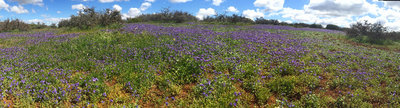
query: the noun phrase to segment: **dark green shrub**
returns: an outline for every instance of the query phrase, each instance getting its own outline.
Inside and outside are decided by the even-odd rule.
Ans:
[[[258,24],[265,24],[276,25],[280,25],[280,22],[277,20],[273,19],[267,20],[269,19],[260,18],[256,18],[255,23]]]
[[[277,75],[283,76],[292,75],[296,74],[296,70],[295,67],[286,62],[284,62],[280,64],[279,67],[273,69],[273,73]]]
[[[308,95],[303,95],[301,99],[302,103],[303,103],[304,107],[309,108],[317,108],[321,106],[320,104],[321,104],[320,98],[316,95],[314,94],[306,94]]]
[[[26,31],[31,29],[32,28],[28,25],[30,24],[27,24],[21,20],[17,19],[13,20],[7,19],[2,22],[0,22],[0,32],[12,31],[16,30],[21,31]]]
[[[315,23],[313,24],[312,24],[308,27],[313,28],[323,28],[321,24],[317,24]]]
[[[72,28],[75,27],[81,29],[87,29],[92,28],[98,26],[108,26],[117,23],[122,23],[121,15],[119,11],[107,9],[105,11],[101,12],[96,12],[94,8],[87,8],[79,12],[78,16],[72,15],[70,19],[60,21],[58,25],[58,27],[68,27]]]
[[[190,58],[186,57],[184,57],[180,59],[175,61],[172,63],[171,64],[168,70],[168,74],[169,74],[171,78],[172,76],[172,80],[180,84],[183,84],[192,83],[196,81],[197,81],[197,77],[194,76],[197,76],[201,72],[199,63],[198,63]]]
[[[120,11],[113,10],[107,9],[100,15],[100,20],[99,18],[100,22],[99,20],[101,26],[108,26],[114,24],[118,23],[116,24],[118,24],[122,22]]]
[[[166,8],[162,10],[161,11],[160,13],[150,14],[143,14],[135,18],[133,18],[127,19],[127,22],[154,22],[171,23],[179,23],[188,22],[197,21],[198,19],[194,16],[191,14],[187,12],[181,11],[171,11],[167,8]]]
[[[273,92],[279,95],[288,96],[294,96],[296,92],[295,89],[295,85],[297,81],[296,80],[294,77],[279,77],[271,81],[268,85],[272,92]]]
[[[332,24],[328,24],[326,27],[326,29],[336,30],[340,30],[341,28],[339,26]]]
[[[232,24],[241,23],[252,23],[254,22],[250,19],[240,15],[234,14],[231,16],[230,16],[223,14],[218,14],[220,15],[210,16],[209,16],[203,19],[202,21],[206,22],[210,22],[225,23],[234,23]]]
[[[388,32],[386,27],[384,27],[382,23],[376,22],[378,23],[370,23],[367,21],[362,22],[357,22],[356,24],[352,24],[350,28],[346,30],[346,33],[349,38],[355,38],[362,39],[358,37],[362,37],[366,35],[367,39],[361,40],[368,43],[377,44],[383,44],[388,43],[387,40],[395,39],[399,39],[400,37],[394,32],[390,33]]]

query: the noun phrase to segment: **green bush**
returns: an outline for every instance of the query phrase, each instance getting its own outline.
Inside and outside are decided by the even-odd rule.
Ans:
[[[299,77],[300,80],[299,83],[301,86],[306,86],[311,89],[314,89],[318,87],[319,86],[319,82],[320,82],[318,78],[315,76],[310,75],[306,74],[299,75],[300,79]]]
[[[31,29],[32,28],[28,25],[30,24],[27,24],[21,20],[17,19],[13,20],[7,19],[1,22],[0,23],[0,32],[15,31],[15,30],[22,31],[26,31]]]
[[[388,32],[387,28],[383,26],[383,24],[378,22],[376,23],[370,23],[367,21],[362,22],[357,22],[356,24],[352,24],[350,28],[346,30],[346,33],[349,38],[353,38],[354,39],[358,42],[369,43],[374,44],[378,44],[382,45],[385,44],[389,44],[393,43],[390,41],[400,39],[400,34],[399,36],[397,32]]]
[[[328,24],[326,27],[326,29],[336,30],[340,30],[341,28],[339,26],[332,24]]]
[[[283,76],[292,75],[296,74],[296,70],[295,67],[286,62],[284,62],[280,64],[279,67],[273,69],[273,73],[277,75]]]
[[[137,16],[139,17],[127,19],[127,22],[154,22],[171,23],[181,23],[186,22],[197,21],[198,19],[194,16],[191,14],[187,12],[181,11],[171,11],[167,8],[166,8],[162,10],[161,11],[160,13],[150,14],[144,14]]]
[[[321,100],[317,95],[313,94],[306,94],[305,96],[304,94],[301,98],[301,102],[302,101],[304,107],[309,108],[317,108],[321,106],[321,101],[319,100]]]
[[[241,23],[252,23],[254,22],[250,19],[243,16],[238,15],[234,14],[230,16],[222,14],[220,14],[218,15],[205,17],[202,21],[207,22],[211,22],[226,23],[234,23],[232,24]]]
[[[256,18],[255,23],[258,24],[265,24],[276,25],[280,25],[280,22],[277,20],[273,19],[267,20],[269,19],[260,18]]]
[[[285,77],[279,77],[273,80],[269,83],[268,82],[268,86],[271,90],[271,91],[279,95],[288,96],[293,96],[296,94],[295,87],[296,82],[297,84],[297,79],[296,81],[295,77],[289,76]]]
[[[196,61],[189,57],[183,57],[183,58],[175,60],[172,64],[171,62],[169,69],[168,68],[168,73],[172,79],[173,80],[178,83],[181,84],[193,83],[193,82],[197,81],[197,77],[194,76],[198,76],[201,71],[200,66],[200,64],[196,62]]]
[[[120,12],[115,10],[107,9],[105,11],[101,12],[97,12],[96,13],[95,8],[87,8],[79,12],[78,16],[72,15],[70,19],[60,21],[58,25],[58,27],[68,27],[72,28],[75,27],[81,29],[87,29],[92,28],[98,26],[108,26],[117,23],[122,23],[122,20]]]

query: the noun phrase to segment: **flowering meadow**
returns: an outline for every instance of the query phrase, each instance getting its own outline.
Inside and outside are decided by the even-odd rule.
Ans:
[[[230,25],[179,24],[127,24],[119,29],[112,29],[81,33],[65,33],[60,30],[12,33],[0,33],[0,102],[0,106],[5,107],[170,107],[337,107],[400,107],[400,52],[355,45],[348,43],[341,38],[345,35],[343,32],[323,29],[299,28],[283,26],[259,25],[244,25],[240,26]]]

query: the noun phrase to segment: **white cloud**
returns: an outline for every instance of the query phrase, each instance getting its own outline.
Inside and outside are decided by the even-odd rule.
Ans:
[[[312,12],[315,14],[327,16],[342,16],[357,15],[361,15],[366,14],[369,12],[373,12],[375,8],[376,10],[376,5],[373,5],[369,3],[365,0],[310,0],[310,3],[304,6],[304,9],[307,11]]]
[[[349,27],[349,25],[352,21],[352,19],[350,16],[332,17],[323,17],[317,14],[311,13],[304,10],[301,10],[289,8],[285,8],[283,9],[277,13],[269,14],[268,16],[280,15],[283,18],[288,18],[296,22],[311,23],[316,23],[324,25],[331,24],[339,25],[340,26],[345,27]]]
[[[8,9],[9,5],[8,4],[3,1],[5,0],[0,0],[0,10],[3,9],[9,10]]]
[[[147,2],[145,2],[141,4],[140,9],[142,11],[144,11],[148,9],[151,5],[151,3]]]
[[[128,0],[99,0],[99,2],[104,3],[108,3],[120,1],[130,1]]]
[[[155,2],[155,0],[145,0],[145,2]]]
[[[58,14],[62,13],[60,12],[62,11],[57,11]]]
[[[122,15],[123,19],[129,18],[133,18],[138,16],[142,14],[141,13],[140,9],[136,8],[130,8],[127,14],[124,14]]]
[[[196,17],[200,19],[201,20],[206,17],[209,16],[216,15],[217,14],[215,10],[213,8],[209,8],[205,9],[206,8],[200,8],[198,12],[197,13]]]
[[[400,10],[400,2],[396,1],[386,1],[385,3],[384,1],[384,6],[395,9]]]
[[[266,11],[277,11],[283,8],[283,7],[285,0],[257,0],[253,3],[255,7],[262,7],[266,9]]]
[[[114,11],[115,10],[120,11],[122,10],[122,7],[116,4],[113,6]]]
[[[16,6],[12,6],[10,9],[11,12],[14,12],[18,14],[26,13],[30,13],[29,12],[26,8],[25,10],[24,7],[20,5]]]
[[[19,3],[20,4],[24,5],[25,4],[32,4],[36,5],[43,6],[43,0],[12,0],[10,1],[15,1]]]
[[[76,5],[72,5],[71,7],[74,11],[74,9],[77,10],[82,10],[88,7],[82,4],[74,4]]]
[[[241,13],[247,18],[249,18],[254,20],[256,18],[264,17],[264,13],[258,9],[256,10],[257,11],[248,9],[246,10],[245,10]]]
[[[70,18],[47,18],[43,19],[33,19],[25,21],[27,23],[39,23],[37,22],[41,23],[44,23],[48,25],[55,23],[56,24],[62,20],[68,19]]]
[[[213,5],[218,6],[223,2],[225,1],[223,0],[213,0]]]
[[[169,0],[170,2],[175,3],[185,3],[193,0]]]
[[[32,14],[33,13],[36,13],[36,10],[35,9],[31,9]]]
[[[238,13],[240,11],[238,10],[233,6],[229,6],[227,10],[225,11],[229,12]]]

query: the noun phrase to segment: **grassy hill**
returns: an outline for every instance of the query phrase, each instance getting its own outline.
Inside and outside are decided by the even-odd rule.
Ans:
[[[398,93],[400,89],[400,56],[398,43],[389,47],[358,44],[346,39],[343,32],[323,29],[297,28],[282,26],[258,25],[244,25],[240,26],[232,25],[182,24],[137,24],[127,24],[119,29],[112,29],[81,31],[70,31],[61,29],[39,30],[32,32],[0,33],[0,88],[2,100],[0,104],[5,107],[26,107],[30,106],[45,107],[181,107],[326,107],[399,107],[400,98]]]

